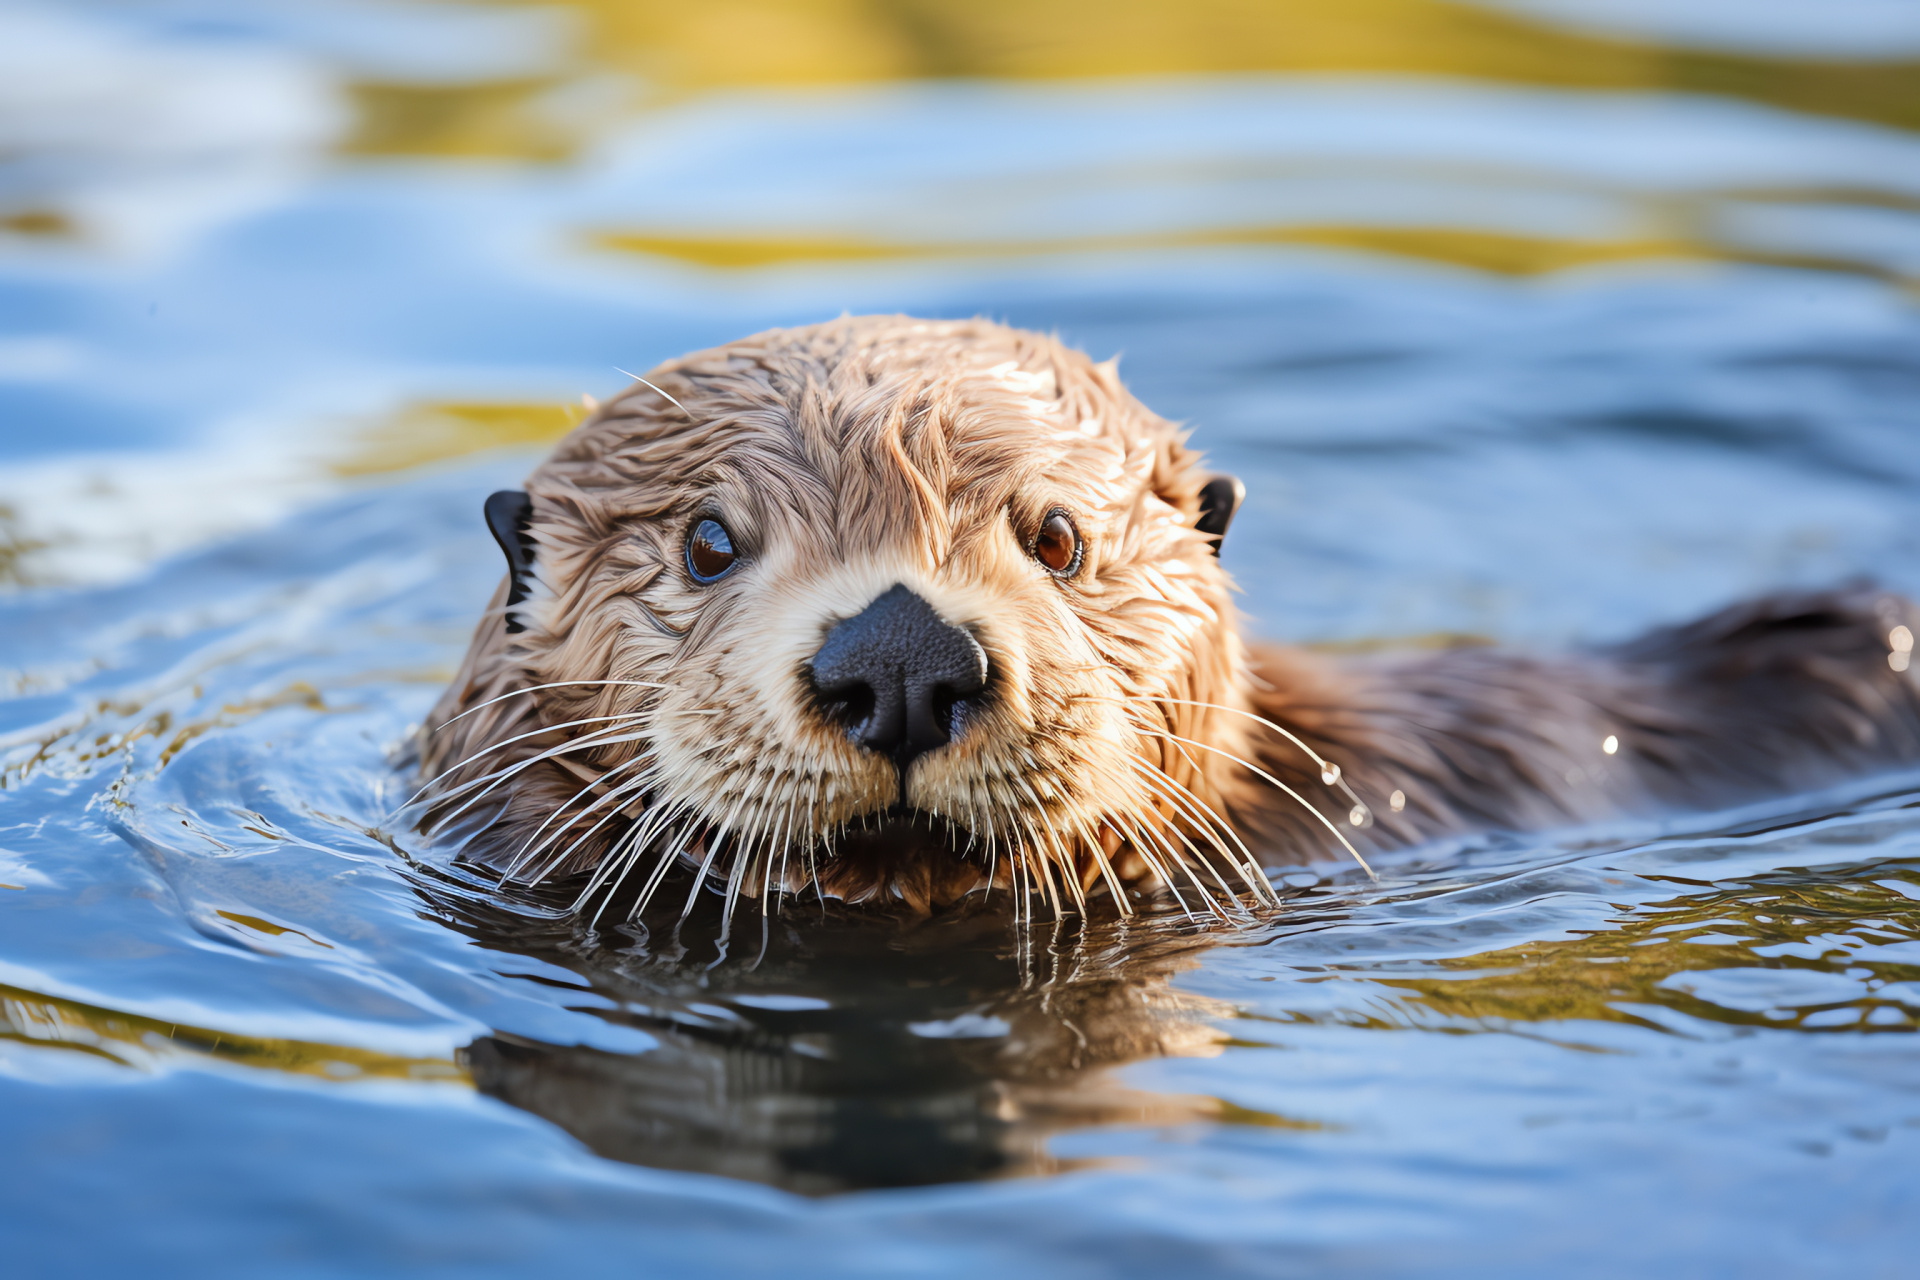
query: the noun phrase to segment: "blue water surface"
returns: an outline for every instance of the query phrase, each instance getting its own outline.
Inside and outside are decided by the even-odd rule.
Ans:
[[[1255,631],[1311,644],[1468,634],[1537,647],[1619,638],[1762,590],[1865,576],[1920,594],[1920,138],[1893,123],[1654,86],[1630,92],[1379,71],[722,87],[600,110],[563,153],[525,158],[381,153],[349,144],[358,83],[554,83],[597,94],[583,27],[555,9],[181,4],[0,7],[0,63],[36,96],[0,96],[15,143],[0,172],[0,756],[0,1240],[9,1274],[566,1275],[1911,1275],[1920,1228],[1920,774],[1895,774],[1725,812],[1532,835],[1490,834],[1386,857],[1378,883],[1332,862],[1276,872],[1288,909],[1262,930],[1213,937],[1175,920],[1009,934],[783,921],[754,953],[668,964],[615,931],[490,915],[447,898],[394,814],[410,793],[404,746],[454,668],[500,569],[479,500],[521,476],[590,396],[679,351],[850,310],[999,318],[1120,358],[1130,385],[1250,489],[1224,553]],[[1774,49],[1798,30],[1702,3],[1692,25],[1614,13],[1616,34]],[[1880,44],[1821,56],[1880,57],[1907,29],[1864,2],[1841,10]],[[1675,218],[1693,247],[1612,251]],[[1585,29],[1562,2],[1506,7]]]

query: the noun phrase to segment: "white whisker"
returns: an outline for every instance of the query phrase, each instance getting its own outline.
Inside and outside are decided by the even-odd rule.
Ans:
[[[1378,878],[1366,861],[1335,825],[1289,786],[1271,775],[1232,753],[1204,743],[1140,726],[1144,732],[1180,741],[1197,748],[1215,753],[1234,761],[1287,794],[1317,819],[1327,829],[1375,882]]]
[[[590,736],[544,752],[455,789],[445,798],[449,799],[489,778],[494,780],[452,813],[440,816],[435,821],[435,826],[442,826],[464,813],[502,783],[528,768],[563,754],[599,746],[617,745],[644,739],[644,734],[616,735],[608,737]]]
[[[514,690],[482,702],[450,718],[435,729],[435,733],[453,723],[490,706],[514,697],[548,689],[581,686],[626,686],[670,690],[677,686],[655,682],[620,680],[584,680],[551,682]]]
[[[631,378],[652,390],[680,410],[690,420],[695,420],[692,414],[675,398],[645,378],[615,366],[615,371]]]
[[[1150,790],[1160,795],[1193,822],[1196,830],[1207,836],[1234,865],[1251,890],[1277,906],[1278,900],[1257,861],[1230,823],[1185,786],[1149,762],[1136,757],[1129,757],[1130,761],[1143,776]],[[1227,835],[1244,856],[1244,862],[1220,843],[1216,828]]]

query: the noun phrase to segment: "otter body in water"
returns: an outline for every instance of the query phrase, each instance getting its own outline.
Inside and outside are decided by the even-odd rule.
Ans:
[[[928,907],[1003,885],[1020,911],[1167,892],[1192,910],[1272,897],[1262,868],[1347,847],[1355,853],[1478,828],[1534,828],[1657,809],[1709,807],[1920,758],[1920,698],[1905,671],[1916,619],[1908,602],[1864,587],[1763,599],[1617,648],[1543,660],[1484,647],[1340,658],[1243,642],[1217,553],[1239,486],[1207,472],[1180,432],[1129,395],[1114,370],[1043,336],[991,324],[879,317],[767,333],[661,365],[575,430],[518,492],[493,495],[486,512],[511,566],[456,678],[422,731],[430,825],[512,882],[588,875],[581,899],[626,882],[644,903],[674,867],[763,903],[792,892]]]

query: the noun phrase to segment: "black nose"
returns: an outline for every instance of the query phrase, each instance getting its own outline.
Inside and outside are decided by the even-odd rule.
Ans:
[[[985,689],[988,663],[985,652],[970,633],[943,620],[926,601],[902,585],[895,585],[855,616],[835,624],[812,659],[814,688],[833,716],[847,726],[850,738],[867,749],[894,757],[904,785],[906,768],[918,755],[946,744],[954,733],[956,716]]]

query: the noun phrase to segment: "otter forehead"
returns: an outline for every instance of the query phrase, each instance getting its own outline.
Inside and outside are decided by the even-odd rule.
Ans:
[[[936,561],[1013,505],[1066,501],[1092,523],[1134,516],[1138,496],[1171,470],[1180,446],[1176,431],[1127,394],[1111,365],[1099,365],[1052,339],[985,323],[865,318],[760,335],[671,362],[615,400],[570,437],[530,481],[535,495],[566,503],[598,535],[619,524],[685,512],[703,503],[727,510],[748,536],[770,532],[755,525],[781,521],[804,526],[816,545],[842,554],[908,538]]]

